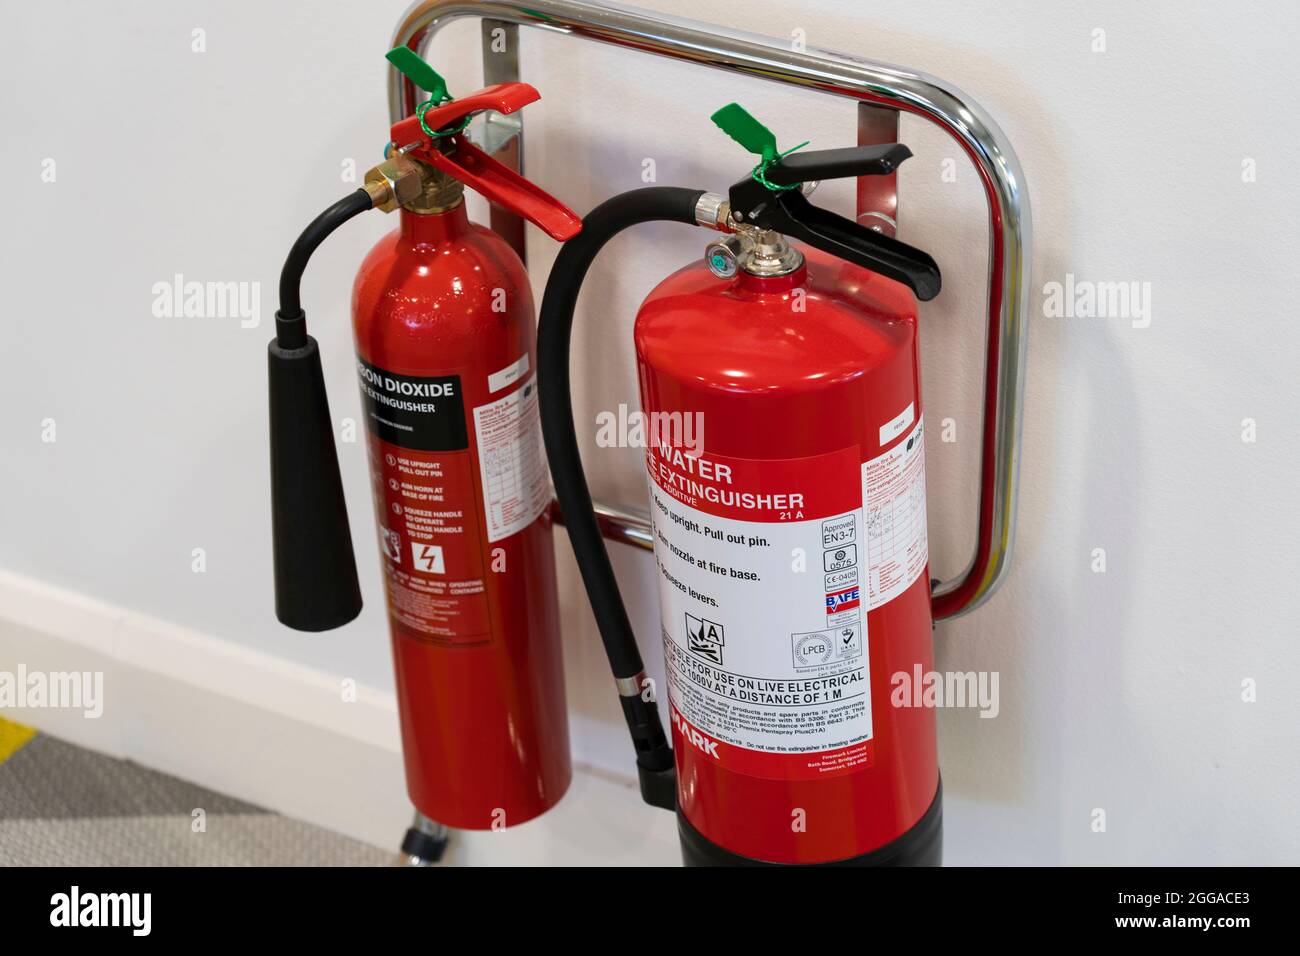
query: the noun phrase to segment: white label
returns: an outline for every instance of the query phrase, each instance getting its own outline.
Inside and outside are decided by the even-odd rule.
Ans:
[[[907,428],[913,423],[915,415],[915,403],[910,404],[895,418],[881,426],[879,430],[879,443],[882,448],[899,436]]]
[[[867,559],[867,609],[873,610],[903,593],[925,569],[928,559],[924,462],[923,416],[906,440],[876,458],[862,464],[861,471],[866,527]]]
[[[529,357],[526,351],[517,361],[489,375],[487,380],[490,393],[494,393],[517,381],[528,373],[530,366]]]
[[[550,493],[543,451],[535,383],[530,378],[521,388],[493,402],[474,408],[475,430],[483,492],[485,517],[490,543],[514,534],[531,524],[549,503]]]
[[[688,743],[730,769],[772,779],[810,779],[849,772],[869,762],[872,730],[866,618],[861,606],[859,575],[863,528],[857,448],[829,455],[783,462],[759,462],[710,456],[685,463],[653,448],[647,456],[663,631],[673,723]]]

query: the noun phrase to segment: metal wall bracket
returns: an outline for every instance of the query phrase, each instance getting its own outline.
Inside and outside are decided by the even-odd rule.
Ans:
[[[973,161],[986,193],[990,215],[990,239],[985,388],[977,542],[974,557],[959,577],[935,585],[932,598],[935,620],[949,619],[976,608],[991,596],[1008,569],[1014,532],[1024,380],[1031,228],[1029,200],[1019,163],[1005,135],[977,103],[953,86],[926,74],[820,49],[792,50],[788,42],[633,8],[573,0],[421,0],[408,9],[394,35],[392,46],[405,45],[423,54],[434,34],[453,19],[481,18],[486,83],[519,80],[518,25],[523,25],[851,99],[858,103],[858,144],[898,141],[898,113],[907,112],[934,123],[951,135]],[[859,177],[857,196],[858,220],[892,235],[898,218],[896,177]],[[523,167],[523,121],[517,117],[490,117],[482,135],[484,147],[518,171]],[[605,537],[652,550],[650,526],[646,517],[598,503],[597,510]],[[394,123],[414,112],[418,90],[394,68],[389,75],[389,115]],[[524,256],[524,228],[522,220],[494,207],[490,224]]]

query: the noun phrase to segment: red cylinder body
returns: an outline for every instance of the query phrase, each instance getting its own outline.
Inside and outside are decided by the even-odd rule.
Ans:
[[[551,808],[567,790],[571,772],[549,505],[550,493],[537,416],[534,306],[525,271],[518,257],[496,233],[468,221],[463,201],[447,213],[422,215],[402,210],[400,229],[382,239],[364,260],[353,291],[354,332],[391,629],[408,791],[419,812],[451,827],[481,829],[519,824]]]
[[[915,826],[936,798],[938,775],[934,715],[909,690],[933,665],[915,299],[906,287],[805,247],[806,264],[788,276],[715,278],[702,263],[684,268],[660,284],[643,303],[634,326],[643,408],[653,435],[646,453],[681,813],[701,835],[735,855],[777,863],[819,863],[852,858],[885,845]]]

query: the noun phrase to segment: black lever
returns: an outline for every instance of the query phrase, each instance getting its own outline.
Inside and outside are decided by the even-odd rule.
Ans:
[[[732,215],[737,221],[777,232],[907,285],[920,301],[928,301],[939,294],[942,279],[936,262],[927,253],[810,203],[797,187],[774,191],[751,176],[734,184],[728,193]],[[809,181],[893,173],[912,153],[904,144],[888,144],[794,153],[768,165],[762,174],[769,184],[790,187]]]
[[[896,172],[901,163],[913,155],[910,149],[903,143],[885,144],[791,153],[769,166],[764,175],[767,180],[776,185],[793,185],[805,182],[870,175],[888,175]]]

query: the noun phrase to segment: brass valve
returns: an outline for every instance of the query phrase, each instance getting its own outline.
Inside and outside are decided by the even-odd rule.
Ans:
[[[420,196],[423,188],[421,166],[418,162],[395,151],[388,159],[366,172],[364,178],[364,189],[372,197],[373,207],[386,213],[390,212]]]

